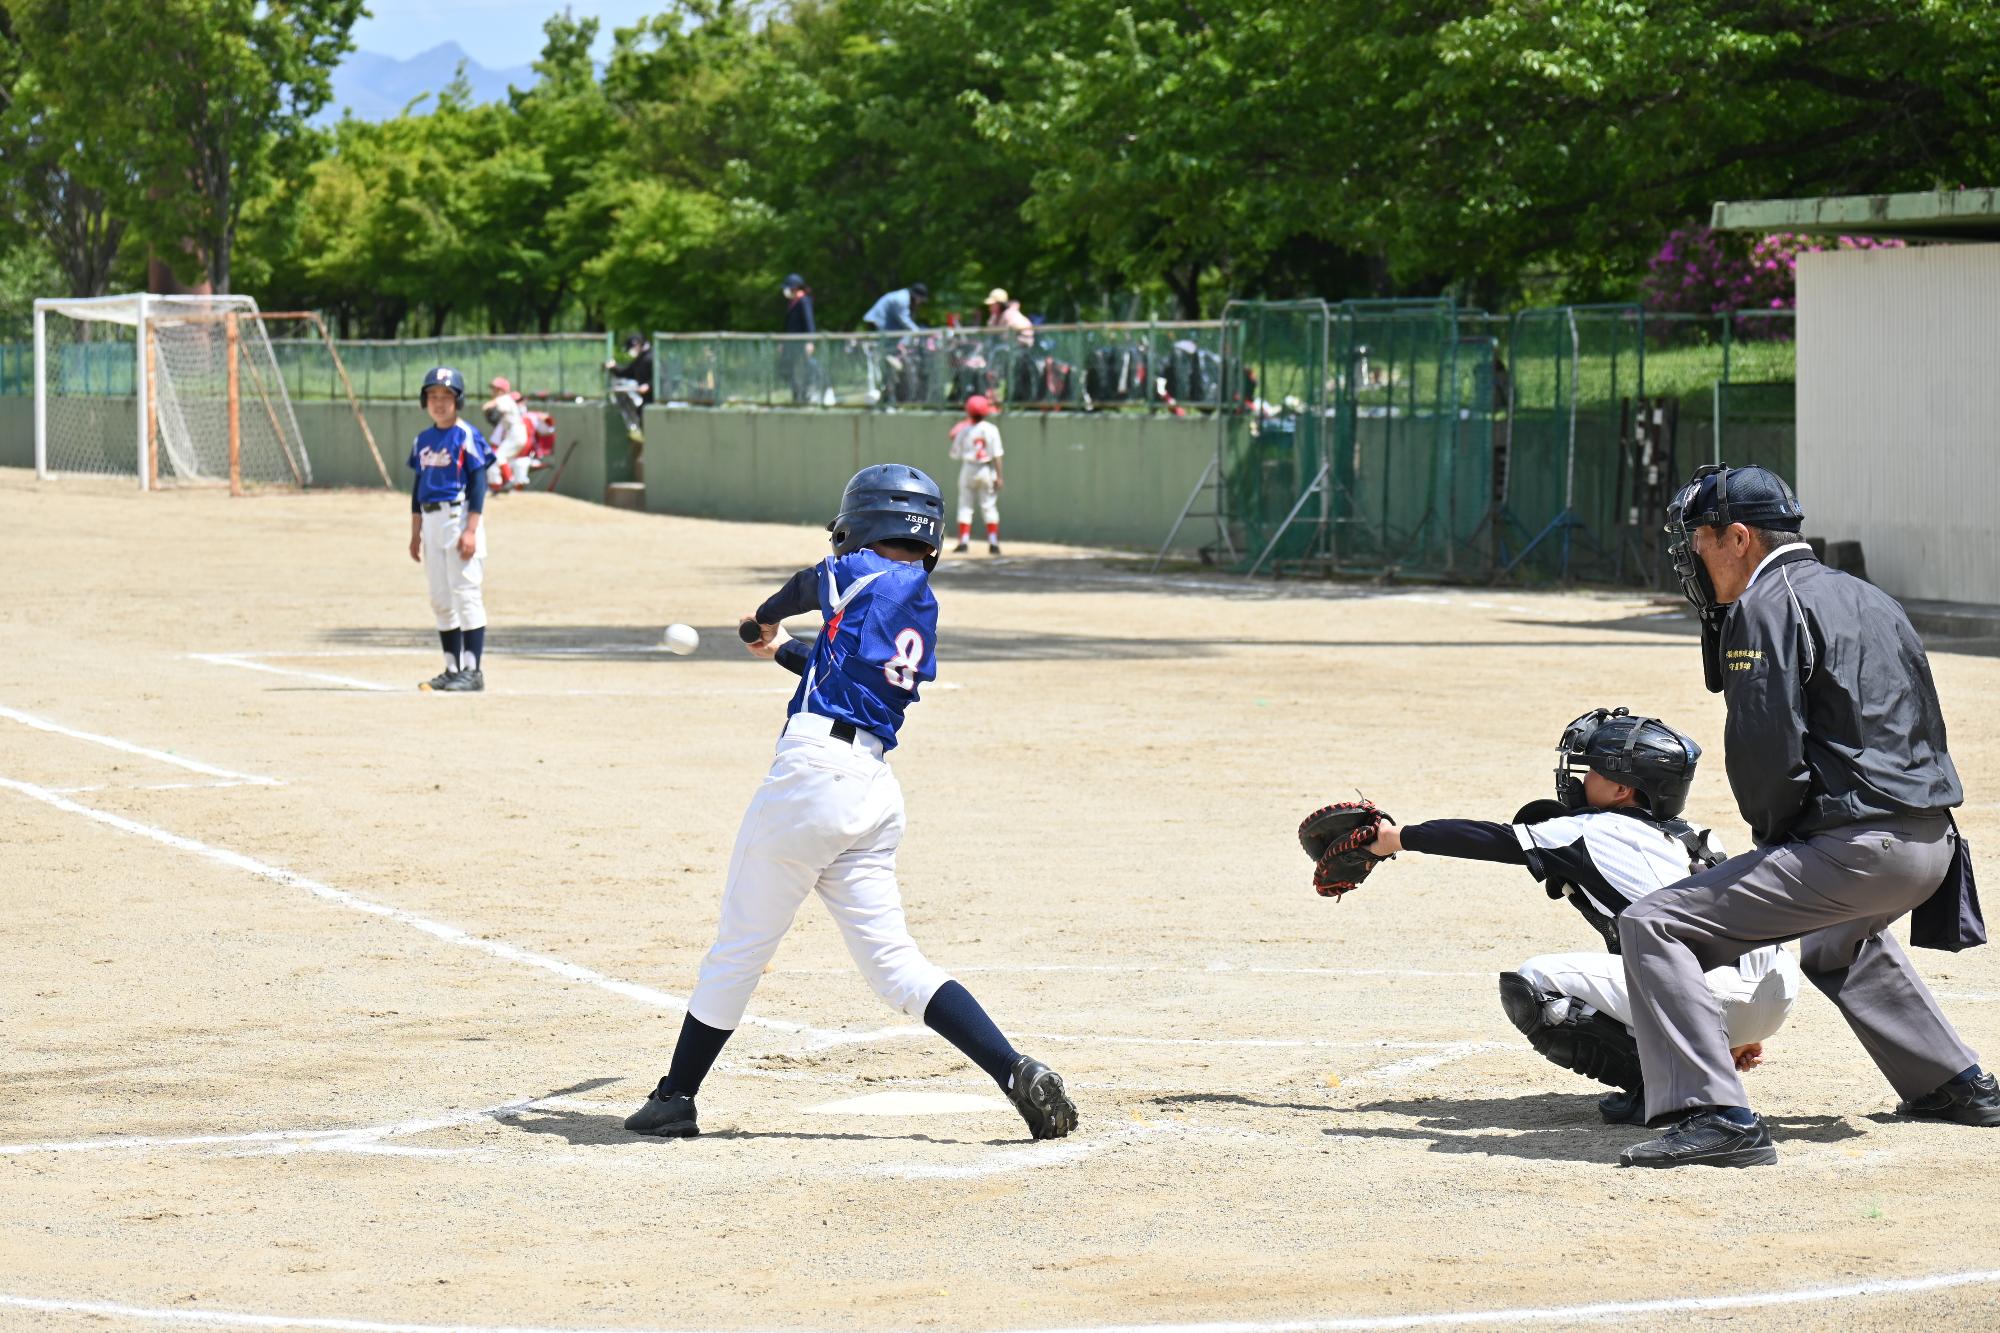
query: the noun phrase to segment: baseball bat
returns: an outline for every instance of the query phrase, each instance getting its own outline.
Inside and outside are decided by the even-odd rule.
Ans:
[[[745,644],[753,644],[759,642],[762,637],[761,626],[754,620],[739,622],[739,637]]]

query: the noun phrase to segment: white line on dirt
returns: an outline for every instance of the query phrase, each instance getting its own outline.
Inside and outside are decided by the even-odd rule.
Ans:
[[[392,686],[341,675],[280,667],[245,657],[222,654],[197,653],[189,655],[194,659],[217,665],[342,686],[351,689],[373,692],[401,692],[403,687]]]
[[[358,912],[398,922],[449,943],[550,972],[569,981],[589,985],[654,1008],[685,1012],[686,999],[651,987],[615,978],[560,958],[471,933],[462,928],[363,897],[243,854],[72,801],[43,787],[0,776],[0,789],[10,790],[57,809],[186,852]],[[1373,1047],[1382,1043],[1310,1039],[1029,1034],[1036,1040],[1067,1043],[1175,1047],[1328,1048]],[[907,1025],[857,1032],[824,1029],[790,1021],[747,1015],[744,1023],[806,1038],[813,1050],[885,1040],[933,1036],[926,1027]],[[1441,1049],[1458,1043],[1436,1043]]]
[[[116,738],[74,729],[41,717],[0,705],[0,717],[39,730],[153,760],[186,770],[243,785],[284,785],[280,780],[265,776],[238,772]]]
[[[569,981],[590,985],[655,1008],[685,1011],[686,1000],[655,989],[608,976],[559,958],[469,933],[464,929],[366,898],[257,859],[111,813],[85,806],[32,784],[0,776],[0,789],[10,790],[53,807],[247,873],[285,887],[297,889],[350,910],[392,920],[449,943],[550,972]],[[845,1034],[780,1020],[746,1016],[744,1022],[784,1032],[812,1037],[839,1037]]]
[[[393,1148],[384,1141],[491,1118],[503,1119],[564,1100],[559,1094],[535,1098],[516,1099],[489,1107],[404,1120],[387,1124],[339,1129],[279,1130],[192,1136],[132,1136],[32,1143],[0,1144],[0,1155],[142,1151],[161,1149],[223,1147],[247,1144],[271,1144],[260,1152],[273,1155],[305,1151],[389,1151],[428,1154],[458,1152],[468,1150]]]
[[[1052,1326],[1015,1333],[1368,1333],[1422,1327],[1456,1327],[1627,1319],[1643,1316],[1688,1314],[1806,1305],[1829,1301],[1916,1294],[2000,1284],[2000,1270],[1981,1270],[1914,1278],[1884,1279],[1792,1290],[1541,1307],[1515,1307],[1388,1316],[1192,1323]],[[660,1333],[635,1327],[618,1328],[561,1326],[445,1324],[319,1316],[269,1314],[190,1308],[155,1308],[100,1301],[63,1300],[0,1293],[0,1307],[52,1314],[122,1319],[189,1326],[335,1330],[339,1333]]]

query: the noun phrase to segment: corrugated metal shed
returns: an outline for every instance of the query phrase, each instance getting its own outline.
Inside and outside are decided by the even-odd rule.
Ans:
[[[2000,244],[1813,253],[1802,257],[1799,268],[1798,489],[1807,513],[1807,531],[1834,539],[1861,539],[1872,579],[1898,597],[2000,604],[2000,278]]]

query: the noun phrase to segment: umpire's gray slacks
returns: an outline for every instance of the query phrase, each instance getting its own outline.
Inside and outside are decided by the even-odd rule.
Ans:
[[[1703,975],[1762,944],[1799,939],[1802,971],[1836,1005],[1872,1059],[1901,1097],[1921,1097],[1976,1062],[1886,928],[1935,892],[1952,860],[1953,835],[1943,814],[1879,818],[1746,853],[1643,898],[1620,915],[1619,930],[1644,1078],[1649,1124],[1704,1106],[1748,1105],[1731,1057],[1717,1001]]]

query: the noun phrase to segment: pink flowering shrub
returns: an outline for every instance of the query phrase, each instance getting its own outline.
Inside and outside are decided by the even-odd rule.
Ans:
[[[1902,248],[1902,240],[1843,236],[1833,239],[1795,234],[1774,234],[1755,239],[1698,226],[1673,230],[1651,260],[1641,289],[1646,308],[1664,313],[1712,315],[1765,310],[1788,311],[1796,306],[1796,267],[1800,254],[1837,249]]]

